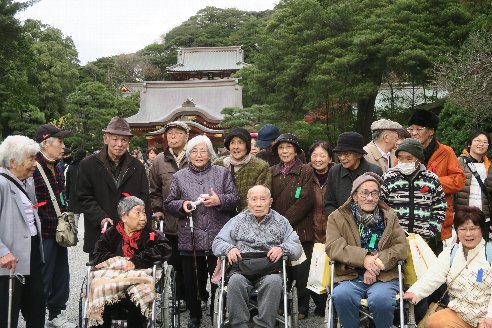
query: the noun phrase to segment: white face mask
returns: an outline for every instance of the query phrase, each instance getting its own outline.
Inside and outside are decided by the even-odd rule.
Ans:
[[[397,167],[402,174],[406,175],[410,175],[415,172],[416,168],[416,162],[404,163],[398,161]]]

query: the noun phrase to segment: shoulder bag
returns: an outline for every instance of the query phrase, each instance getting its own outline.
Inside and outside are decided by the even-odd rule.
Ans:
[[[69,247],[77,245],[78,239],[78,230],[75,221],[75,216],[73,212],[65,212],[61,213],[58,203],[50,183],[42,166],[38,163],[36,163],[37,167],[39,170],[48,189],[50,196],[52,202],[57,216],[58,221],[56,231],[56,241],[60,246],[65,247]]]

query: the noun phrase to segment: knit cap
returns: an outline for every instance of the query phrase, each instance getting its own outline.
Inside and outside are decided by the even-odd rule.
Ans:
[[[395,152],[396,157],[400,151],[405,151],[411,154],[421,161],[422,162],[424,161],[424,157],[423,148],[421,144],[418,140],[412,138],[408,138],[403,140],[397,148]]]
[[[373,172],[365,172],[365,173],[356,178],[353,182],[351,192],[350,194],[353,195],[357,190],[364,182],[371,181],[377,183],[379,189],[383,181],[381,177],[377,174]]]

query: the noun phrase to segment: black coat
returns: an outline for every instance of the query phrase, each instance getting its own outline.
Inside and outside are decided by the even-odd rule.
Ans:
[[[82,213],[78,200],[78,194],[77,181],[78,171],[79,165],[81,161],[85,156],[85,151],[80,153],[77,151],[72,161],[68,166],[66,173],[66,193],[68,197],[68,206],[69,210],[77,214]]]
[[[84,224],[85,230],[83,251],[92,253],[96,242],[99,238],[101,229],[100,224],[104,218],[111,218],[115,225],[120,221],[117,211],[117,203],[125,196],[121,193],[126,193],[144,200],[148,222],[149,226],[152,220],[151,218],[152,214],[149,197],[149,185],[144,165],[138,160],[132,157],[127,153],[124,155],[121,173],[119,181],[117,185],[109,169],[106,158],[107,154],[107,147],[105,147],[97,154],[91,155],[83,160],[79,165],[78,180],[78,199],[81,209],[84,214]]]
[[[168,241],[162,232],[158,231],[152,231],[146,227],[143,230],[140,237],[137,241],[137,248],[134,252],[134,256],[128,260],[134,263],[136,269],[143,269],[152,267],[154,262],[159,261],[163,262],[168,260],[171,254],[171,247]],[[111,227],[100,237],[96,244],[94,252],[94,261],[98,264],[116,256],[123,256],[123,252],[122,248],[123,244],[123,239],[121,235],[115,227]],[[152,232],[154,236],[152,241],[150,235]]]
[[[383,175],[382,169],[377,165],[370,163],[363,158],[361,160],[359,167],[353,172],[355,177],[351,176],[349,170],[344,168],[341,164],[337,164],[329,170],[324,198],[324,206],[326,215],[328,216],[339,207],[345,203],[350,196],[353,180],[359,176],[366,172],[373,172],[381,176]]]

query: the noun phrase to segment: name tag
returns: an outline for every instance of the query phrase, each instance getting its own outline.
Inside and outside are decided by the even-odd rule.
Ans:
[[[476,281],[480,283],[482,282],[483,278],[483,270],[482,268],[478,270],[477,273]]]

